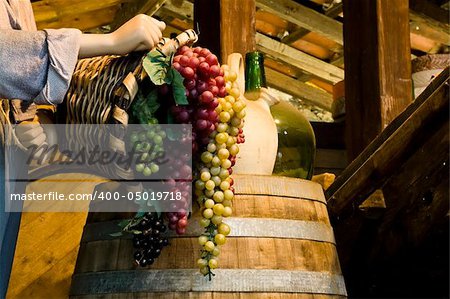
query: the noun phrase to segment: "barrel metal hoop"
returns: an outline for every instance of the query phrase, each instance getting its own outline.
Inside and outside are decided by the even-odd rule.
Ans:
[[[210,281],[195,269],[156,269],[154,270],[133,270],[98,272],[80,273],[73,276],[71,291],[71,296],[119,293],[162,292],[275,292],[298,293],[328,294],[345,296],[347,295],[343,276],[324,272],[277,270],[266,269],[262,270],[244,269],[216,269],[214,278]]]
[[[235,217],[224,220],[231,228],[231,232],[230,237],[245,237],[301,239],[324,242],[335,244],[334,234],[331,226],[324,223],[309,221],[292,220],[265,218],[240,218]],[[117,239],[110,234],[116,233],[120,230],[118,223],[119,221],[91,223],[86,225],[83,233],[82,242],[87,242]],[[170,237],[190,237],[199,236],[204,232],[204,228],[199,225],[197,219],[194,218],[190,220],[190,224],[187,229],[186,234],[179,236],[172,232],[168,233]],[[131,238],[128,234],[121,236],[121,238]]]

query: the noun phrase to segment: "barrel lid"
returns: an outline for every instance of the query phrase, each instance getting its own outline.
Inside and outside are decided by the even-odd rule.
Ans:
[[[300,198],[309,199],[326,203],[322,187],[317,183],[307,180],[302,179],[278,176],[252,175],[233,175],[235,191],[236,195],[257,195],[278,196]]]

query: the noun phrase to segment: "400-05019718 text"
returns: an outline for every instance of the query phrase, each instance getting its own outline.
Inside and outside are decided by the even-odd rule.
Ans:
[[[96,190],[92,193],[74,193],[66,194],[52,191],[43,193],[32,192],[30,193],[10,193],[10,201],[92,201],[96,200],[105,201],[116,200],[157,201],[179,201],[182,197],[181,192],[151,192],[147,191],[137,192],[127,192],[124,194],[120,192],[99,192]]]

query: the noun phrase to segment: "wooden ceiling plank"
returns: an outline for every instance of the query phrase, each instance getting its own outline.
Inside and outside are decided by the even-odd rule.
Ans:
[[[303,82],[309,81],[311,78],[311,74],[307,74],[298,69],[288,65],[282,63],[278,61],[274,60],[269,57],[265,57],[264,61],[264,65],[278,72]]]
[[[344,70],[323,61],[284,44],[274,40],[259,33],[256,33],[256,39],[257,49],[264,53],[273,57],[276,59],[312,74],[334,84],[344,79]]]
[[[291,95],[300,99],[308,103],[319,107],[328,111],[331,111],[332,100],[332,95],[317,88],[311,86],[300,81],[278,72],[270,68],[265,68],[266,76],[268,85],[281,91]]]
[[[410,21],[425,25],[430,28],[434,30],[443,34],[448,34],[450,31],[450,26],[447,24],[439,22],[431,18],[424,16],[424,15],[410,9],[409,11]]]
[[[343,45],[343,24],[329,17],[297,3],[292,0],[257,0],[257,7],[274,14],[292,23],[311,31],[316,32],[336,42],[341,45]]]
[[[430,1],[424,0],[410,0],[409,5],[410,9],[416,12],[420,12],[421,14],[433,19],[438,22],[449,25],[449,12],[443,9]]]
[[[63,20],[38,22],[37,25],[38,29],[61,28],[76,28],[82,30],[87,30],[100,27],[111,23],[117,11],[117,7],[108,7],[110,8],[103,9],[99,11],[94,11],[80,15],[76,14],[65,18]]]
[[[327,15],[329,17],[334,19],[335,18],[340,15],[343,11],[343,4],[342,2],[334,5],[327,10],[325,11],[325,15]]]
[[[193,11],[194,7],[193,3],[192,3],[188,1],[183,1],[179,4],[173,1],[174,0],[170,0],[165,2],[165,4],[161,7],[161,11],[176,18],[178,18],[184,20],[188,20],[189,22],[193,22]]]
[[[173,27],[178,29],[182,31],[184,31],[188,29],[193,29],[192,23],[189,22],[184,20],[181,20],[177,18],[176,18],[169,24]]]
[[[414,34],[417,34],[424,37],[432,40],[441,44],[448,45],[450,45],[450,37],[449,33],[441,30],[436,30],[436,28],[434,28],[424,23],[416,21],[412,21],[411,23],[410,21],[410,32]]]
[[[331,60],[331,64],[340,68],[343,68],[344,66],[344,55],[341,56],[336,59],[332,61]]]
[[[124,3],[119,14],[118,13],[116,17],[112,23],[111,26],[112,29],[115,29],[119,27],[127,21],[135,16],[139,14],[147,14],[151,16],[167,1],[165,0],[136,0],[128,3]]]
[[[41,1],[32,3],[33,10],[35,15],[36,23],[46,22],[65,21],[62,19],[73,16],[75,17],[77,16],[95,11],[100,11],[100,10],[115,6],[124,1],[122,0],[109,0],[99,1],[84,0],[80,1],[67,3],[61,2],[55,2]]]
[[[281,40],[283,41],[282,42],[287,44],[291,44],[295,42],[299,39],[303,37],[311,31],[300,27],[300,28],[295,31],[294,31]]]

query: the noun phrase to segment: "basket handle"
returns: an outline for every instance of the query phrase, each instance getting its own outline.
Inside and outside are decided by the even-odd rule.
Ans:
[[[178,49],[185,45],[191,44],[196,42],[198,40],[198,36],[193,29],[188,29],[180,34],[176,37],[172,39],[163,39],[158,43],[157,47],[164,55],[168,56],[177,52]]]

